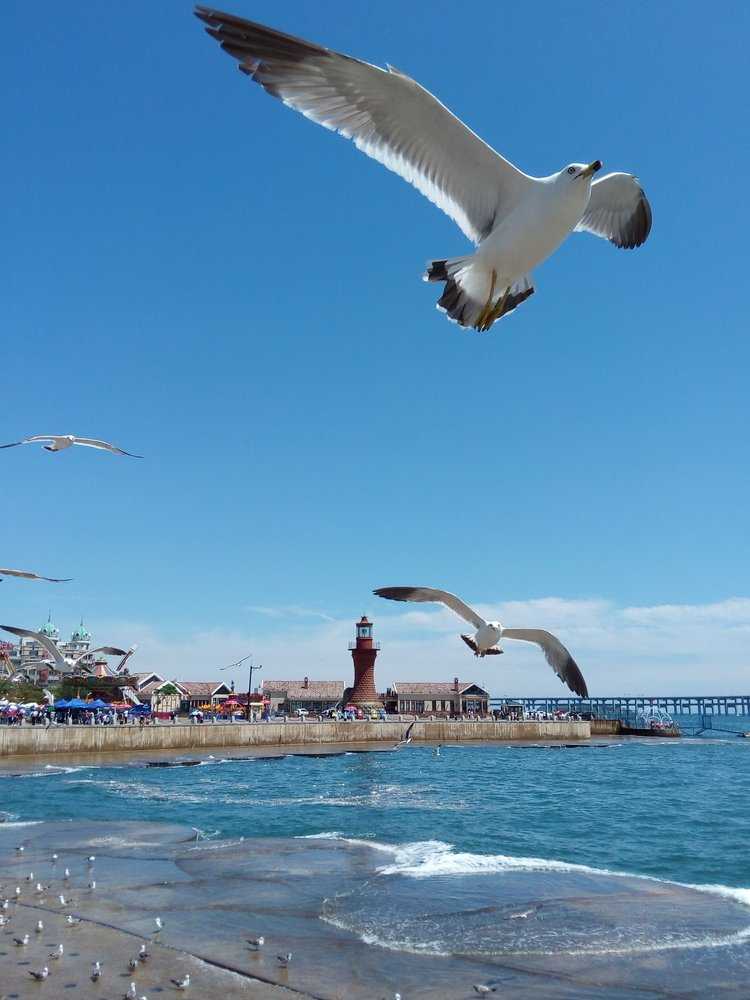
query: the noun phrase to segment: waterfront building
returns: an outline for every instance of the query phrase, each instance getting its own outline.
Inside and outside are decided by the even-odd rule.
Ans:
[[[455,677],[453,682],[395,682],[387,691],[385,697],[386,708],[390,712],[400,714],[423,714],[444,717],[473,713],[480,715],[488,714],[490,693],[473,682],[461,681]]]
[[[307,676],[302,680],[264,680],[261,685],[262,696],[267,700],[271,712],[280,712],[286,714],[293,714],[301,709],[312,713],[319,714],[341,706],[344,695],[345,686],[343,681],[312,681]]]
[[[215,681],[174,681],[173,684],[178,687],[181,693],[180,710],[184,712],[198,709],[207,704],[217,707],[233,693],[233,689],[223,682]]]

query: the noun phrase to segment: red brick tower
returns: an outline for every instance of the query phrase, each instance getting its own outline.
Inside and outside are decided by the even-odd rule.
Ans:
[[[379,643],[374,643],[372,635],[373,627],[371,623],[364,614],[356,626],[356,641],[349,644],[354,664],[354,683],[348,701],[361,707],[368,706],[379,706],[381,702],[376,691],[374,677],[374,667],[379,648]]]

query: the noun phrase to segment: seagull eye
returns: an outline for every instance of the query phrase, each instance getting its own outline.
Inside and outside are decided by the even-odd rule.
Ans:
[[[572,166],[567,169],[567,173],[571,175],[575,173],[575,167]]]

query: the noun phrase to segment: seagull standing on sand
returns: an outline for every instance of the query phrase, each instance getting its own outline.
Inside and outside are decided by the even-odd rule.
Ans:
[[[137,992],[136,983],[132,980],[127,991],[123,996],[123,1000],[134,1000],[137,996]]]
[[[496,992],[496,987],[483,984],[474,984],[473,988],[476,993],[480,995],[485,995]]]
[[[35,932],[38,933],[42,933],[44,929],[44,926],[42,920],[40,920],[42,919],[38,920],[35,928]]]
[[[503,639],[513,639],[535,643],[541,648],[548,663],[563,683],[579,696],[588,697],[587,686],[579,668],[569,652],[555,636],[545,630],[506,628],[497,621],[486,622],[478,613],[456,596],[443,590],[423,587],[387,587],[374,590],[374,594],[390,600],[414,602],[442,603],[474,626],[477,630],[473,638],[462,633],[461,637],[477,656],[499,654],[504,651],[497,645]]]
[[[29,934],[25,933],[22,938],[13,937],[13,941],[14,945],[18,947],[24,947],[28,945],[29,941]]]
[[[177,989],[181,990],[185,990],[189,988],[190,984],[190,975],[186,974],[181,980],[171,979],[170,981]]]
[[[70,872],[69,868],[65,867],[63,877],[64,880],[68,880],[70,877]]]
[[[31,977],[40,982],[46,980],[49,974],[49,969],[45,966],[42,970],[38,971],[28,970]]]
[[[637,178],[627,173],[613,173],[593,182],[602,162],[572,163],[546,177],[529,176],[492,149],[415,80],[389,65],[386,70],[240,17],[198,5],[195,12],[226,53],[238,60],[240,70],[271,94],[310,119],[352,140],[360,150],[403,177],[450,217],[477,248],[476,252],[431,262],[424,278],[446,284],[438,306],[460,325],[484,331],[534,293],[532,269],[552,254],[573,231],[586,230],[628,250],[644,243],[651,229],[651,209]]]
[[[254,938],[246,939],[248,944],[252,949],[257,950],[264,946],[265,940],[263,936],[258,936],[260,937]]]
[[[277,959],[281,967],[284,968],[288,967],[292,959],[292,955],[291,951],[286,953],[277,955]]]
[[[90,976],[91,981],[94,982],[101,978],[102,972],[101,964],[99,960],[93,962]]]
[[[150,956],[145,942],[140,945],[139,951],[139,955],[138,957],[140,962],[146,962]]]
[[[156,933],[160,932],[164,928],[164,924],[163,919],[157,916],[155,919]]]
[[[63,957],[64,951],[64,946],[61,942],[57,947],[55,951],[49,954],[49,959],[54,960],[59,960]]]
[[[58,452],[76,445],[109,451],[114,454],[131,457],[142,458],[143,456],[132,454],[108,442],[102,440],[79,437],[72,435],[37,435],[4,445],[0,445],[0,449],[10,448],[27,444],[42,443],[45,450],[52,452]]]

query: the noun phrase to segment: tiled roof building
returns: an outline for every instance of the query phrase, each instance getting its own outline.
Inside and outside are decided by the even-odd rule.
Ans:
[[[461,681],[455,677],[453,682],[395,682],[386,694],[386,701],[389,711],[407,714],[433,714],[439,716],[460,715],[470,713],[487,714],[489,707],[489,692],[473,682]]]

